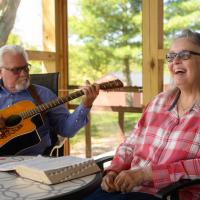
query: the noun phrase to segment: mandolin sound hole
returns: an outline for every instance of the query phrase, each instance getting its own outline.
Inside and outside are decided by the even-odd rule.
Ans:
[[[12,115],[10,116],[6,119],[5,124],[7,127],[11,127],[16,125],[20,123],[22,119],[21,116],[17,115]]]

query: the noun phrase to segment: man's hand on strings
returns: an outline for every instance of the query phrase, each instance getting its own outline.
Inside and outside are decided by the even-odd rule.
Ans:
[[[82,100],[83,105],[87,107],[91,107],[94,101],[98,95],[99,93],[99,89],[100,89],[98,84],[93,84],[91,85],[89,81],[86,81],[86,86],[83,87],[82,90],[84,92],[84,96]]]

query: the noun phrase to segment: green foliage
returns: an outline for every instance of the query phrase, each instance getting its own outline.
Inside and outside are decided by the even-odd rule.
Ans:
[[[6,43],[9,44],[20,44],[21,42],[21,38],[17,35],[10,33],[8,39]]]
[[[74,44],[69,46],[70,54],[69,60],[70,68],[70,84],[80,84],[85,79],[94,80],[110,72],[124,72],[127,78],[129,71],[137,71],[141,70],[142,63],[141,42],[141,4],[142,6],[141,0],[108,0],[104,1],[100,0],[78,0],[77,3],[80,15],[74,16],[69,18],[70,36],[75,36],[76,40]],[[200,30],[200,4],[200,0],[164,0],[164,48],[168,48],[171,38],[182,29],[188,28],[195,30]]]
[[[170,40],[169,39],[173,38],[175,34],[179,32],[182,29],[191,29],[196,31],[200,30],[200,10],[197,8],[200,8],[200,1],[198,0],[172,0],[174,1],[167,0],[169,1],[165,1],[164,12],[164,29],[165,39],[164,44],[165,48],[169,47]]]
[[[21,45],[26,49],[38,50],[37,49],[37,47],[33,46],[28,45],[30,44],[24,43],[22,42],[21,38],[17,35],[10,33],[7,41],[6,44],[12,44]],[[33,74],[40,73],[42,72],[41,67],[41,62],[39,61],[30,61],[30,63],[32,66],[30,72],[31,73]]]
[[[30,73],[33,74],[37,74],[42,73],[41,64],[39,61],[30,61],[29,63],[31,64],[31,68]]]
[[[91,121],[92,119],[91,123],[92,127],[91,126],[92,137],[95,138],[101,138],[113,135],[113,137],[116,137],[118,132],[119,132],[118,127],[118,117],[117,113],[113,112],[93,112],[92,114]],[[126,135],[129,135],[133,129],[138,120],[141,115],[140,113],[126,113],[125,116],[125,131]],[[84,128],[82,128],[79,132],[79,133],[74,136],[74,137],[70,139],[70,144],[72,144],[72,145],[78,142],[78,141],[82,141],[84,138]]]
[[[79,73],[78,76],[89,77],[94,80],[109,72],[116,72],[121,71],[126,72],[126,67],[132,68],[136,65],[141,65],[141,57],[137,55],[139,51],[141,55],[141,0],[108,0],[104,1],[100,0],[79,0],[79,9],[81,13],[79,16],[74,16],[69,19],[70,35],[75,35],[77,39],[75,45],[70,45],[70,55],[69,59],[70,69]],[[77,83],[75,76],[78,73],[70,72],[71,76],[70,83]],[[128,60],[127,67],[125,65],[124,59]]]

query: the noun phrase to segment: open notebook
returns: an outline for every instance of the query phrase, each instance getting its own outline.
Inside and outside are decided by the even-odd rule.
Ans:
[[[70,156],[56,157],[54,158],[50,157],[46,157],[38,156],[31,159],[20,161],[2,164],[0,166],[0,171],[8,171],[15,170],[18,175],[22,177],[26,178],[43,183],[48,184],[54,184],[62,182],[81,177],[96,173],[100,171],[100,169],[97,165],[93,159],[87,158],[83,158]]]

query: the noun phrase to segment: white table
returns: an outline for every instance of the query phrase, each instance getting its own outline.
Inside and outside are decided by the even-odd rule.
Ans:
[[[48,185],[33,181],[28,179],[22,178],[13,172],[0,172],[0,200],[25,200],[48,199],[60,199],[77,200],[82,197],[86,194],[92,191],[100,184],[101,180],[101,173],[99,173],[80,178],[65,182],[53,185]],[[13,161],[19,161],[29,157],[19,156],[15,157],[0,157],[0,164],[3,163]]]

